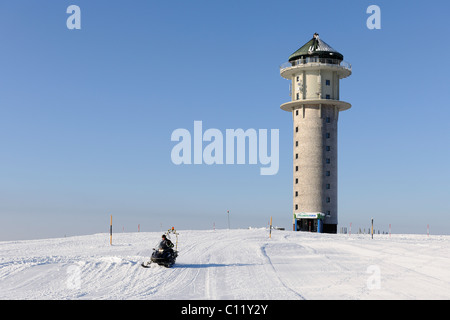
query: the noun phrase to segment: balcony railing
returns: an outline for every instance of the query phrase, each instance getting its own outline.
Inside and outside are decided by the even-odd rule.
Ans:
[[[289,68],[294,67],[300,65],[304,65],[308,64],[313,65],[323,64],[332,65],[337,65],[346,69],[350,71],[352,70],[352,67],[350,63],[337,59],[324,58],[314,57],[308,57],[304,59],[293,60],[295,61],[285,63],[280,66],[280,71]]]

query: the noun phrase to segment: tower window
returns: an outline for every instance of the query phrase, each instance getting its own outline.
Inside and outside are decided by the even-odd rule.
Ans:
[[[326,86],[330,86],[331,83],[330,80],[326,80]]]
[[[296,116],[298,116],[298,110],[296,110]]]
[[[331,201],[330,197],[327,197],[326,200],[327,203],[330,203]]]
[[[295,157],[295,159],[298,159],[298,152]]]
[[[326,164],[330,164],[331,163],[330,158],[326,158]]]
[[[326,184],[326,189],[329,189],[327,190],[331,189],[331,185],[330,184]]]
[[[326,171],[326,176],[330,176],[331,175],[330,171]]]
[[[296,100],[299,100],[299,93],[297,93],[296,96]]]
[[[295,210],[298,210],[298,205],[296,204],[295,206]]]
[[[296,166],[295,169],[296,173],[298,170],[298,166]]]
[[[295,192],[295,197],[298,197],[298,191]]]
[[[328,93],[326,96],[326,99],[331,99],[330,95]]]
[[[331,134],[330,133],[326,133],[326,137],[328,140],[331,136]]]
[[[298,178],[295,179],[295,184],[298,184]]]
[[[296,147],[298,147],[298,141],[296,141]]]
[[[326,151],[330,151],[331,149],[331,147],[330,146],[326,146]]]
[[[331,118],[330,117],[326,117],[326,123],[331,123]]]
[[[298,132],[298,125],[295,130],[295,132]]]

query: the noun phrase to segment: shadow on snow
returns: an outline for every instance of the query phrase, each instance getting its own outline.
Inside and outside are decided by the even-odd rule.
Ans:
[[[250,266],[255,264],[239,264],[241,263],[233,264],[219,264],[215,263],[199,264],[180,264],[176,263],[172,268],[210,268],[229,267],[233,267]]]

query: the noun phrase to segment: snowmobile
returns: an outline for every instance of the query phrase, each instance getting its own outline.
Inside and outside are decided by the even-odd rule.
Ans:
[[[150,267],[151,263],[155,263],[161,266],[164,266],[168,268],[172,267],[175,263],[176,259],[178,255],[177,247],[178,241],[178,233],[173,232],[177,235],[177,240],[175,250],[167,246],[164,241],[160,241],[156,247],[157,248],[153,248],[153,252],[151,256],[150,261],[142,263],[141,265],[146,268]]]

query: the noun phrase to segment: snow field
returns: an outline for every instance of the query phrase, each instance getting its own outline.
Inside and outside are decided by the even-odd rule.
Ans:
[[[175,266],[169,269],[155,265],[147,269],[140,267],[141,262],[148,261],[155,243],[160,239],[161,232],[119,233],[113,235],[113,246],[109,245],[109,234],[100,234],[54,239],[0,242],[0,299],[170,299],[231,300],[372,299],[450,299],[450,236],[402,235],[375,235],[373,240],[367,235],[335,235],[273,230],[271,240],[267,229],[241,229],[237,230],[181,230],[178,243],[179,255]]]

